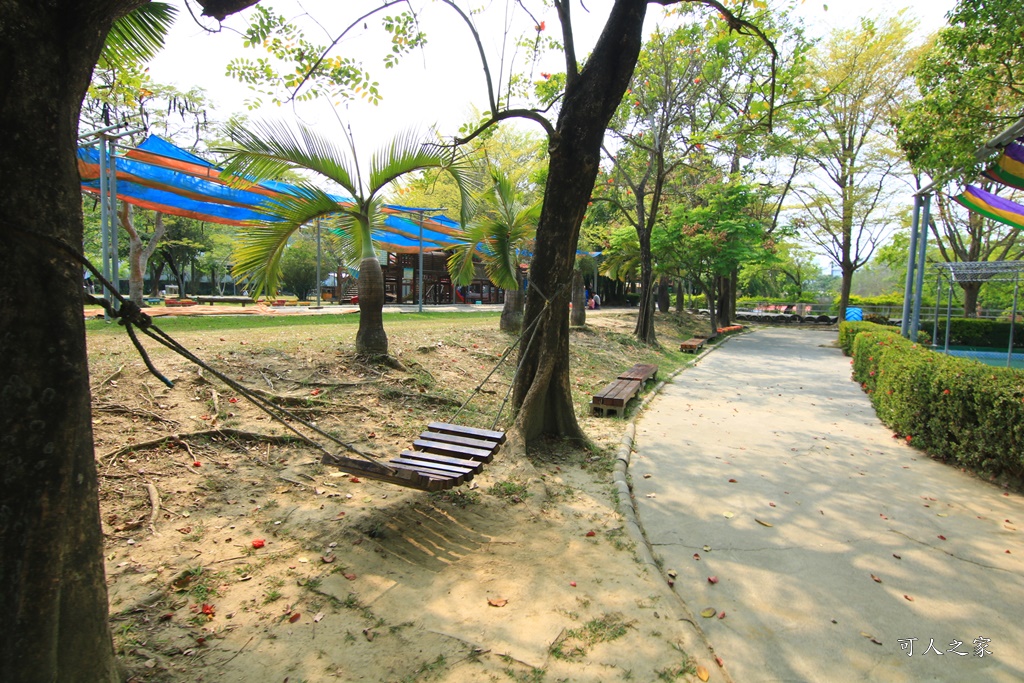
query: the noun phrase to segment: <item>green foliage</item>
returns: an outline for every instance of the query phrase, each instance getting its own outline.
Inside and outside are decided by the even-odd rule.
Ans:
[[[980,145],[1019,116],[1021,90],[1024,86],[1024,44],[1020,39],[1020,28],[1024,23],[1024,5],[1008,0],[960,0],[948,16],[950,24],[942,30],[920,61],[915,72],[920,97],[903,108],[898,123],[898,142],[915,168],[936,176],[960,168],[964,176],[975,176],[987,159],[975,159],[974,152]]]
[[[987,475],[1008,477],[1018,484],[1024,484],[1024,373],[1015,370],[991,367],[971,360],[941,355],[884,330],[865,330],[857,334],[853,344],[853,377],[870,396],[880,420],[909,443],[933,456]]]
[[[892,328],[890,326],[868,321],[858,322],[842,321],[839,325],[838,345],[846,356],[853,356],[853,347],[856,337],[862,332],[891,332]],[[931,342],[931,335],[925,330],[921,329],[918,333],[918,344],[928,346]]]
[[[136,8],[116,21],[107,35],[98,64],[99,69],[119,70],[150,60],[163,49],[166,36],[177,15],[178,9],[166,2],[150,2]]]
[[[952,318],[949,323],[951,345],[1007,349],[1010,337],[1010,322],[971,318]],[[1015,326],[1014,332],[1014,348],[1024,348],[1024,325],[1018,322]],[[940,319],[939,324],[939,338],[945,340],[945,321]]]
[[[500,481],[491,486],[487,491],[492,495],[514,504],[522,503],[530,495],[528,488],[525,484],[508,481]]]
[[[305,85],[304,91],[296,96],[296,100],[307,100],[326,95],[336,100],[351,100],[358,97],[377,105],[380,99],[378,85],[354,58],[329,56],[327,46],[315,44],[307,40],[302,30],[283,16],[261,4],[255,7],[245,34],[244,47],[264,50],[268,56],[255,59],[237,57],[228,63],[227,74],[248,86],[260,95],[269,96],[276,105],[287,101],[300,85]],[[257,108],[262,101],[258,98],[250,103],[250,108]]]
[[[287,247],[281,260],[282,280],[285,289],[298,296],[300,300],[308,299],[310,292],[316,290],[316,245],[309,239],[296,239]]]

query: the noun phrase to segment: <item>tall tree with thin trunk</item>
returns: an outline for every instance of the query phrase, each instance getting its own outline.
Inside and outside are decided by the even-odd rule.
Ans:
[[[806,236],[823,250],[841,270],[840,317],[844,316],[854,272],[868,262],[883,236],[892,228],[892,181],[906,167],[892,148],[891,123],[900,104],[912,88],[911,71],[916,57],[909,40],[916,23],[902,13],[881,23],[862,18],[858,28],[837,30],[811,56],[810,75],[818,91],[827,97],[806,109],[806,120],[813,136],[804,154],[817,168],[811,179],[795,190],[804,211],[800,221]]]

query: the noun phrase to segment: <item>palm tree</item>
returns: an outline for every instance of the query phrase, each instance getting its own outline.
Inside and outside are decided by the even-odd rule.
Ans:
[[[479,212],[457,238],[460,242],[449,258],[448,266],[453,280],[459,284],[467,284],[473,280],[475,272],[474,256],[480,258],[491,281],[506,290],[503,310],[500,321],[500,330],[516,333],[521,327],[523,311],[522,279],[521,268],[525,248],[531,244],[534,238],[541,208],[541,202],[529,204],[507,172],[491,167],[490,172],[490,183],[477,199]]]
[[[435,167],[450,173],[459,187],[463,217],[470,214],[471,201],[462,161],[452,151],[421,144],[420,137],[411,132],[399,135],[372,157],[368,176],[364,177],[356,158],[353,139],[347,135],[351,155],[347,155],[331,141],[301,124],[296,132],[286,124],[276,123],[255,124],[252,128],[235,122],[226,131],[236,145],[218,150],[229,155],[225,172],[249,184],[279,177],[289,171],[311,171],[322,179],[334,182],[350,195],[351,199],[338,199],[308,181],[295,184],[292,190],[276,196],[259,207],[266,220],[247,229],[235,254],[235,273],[246,280],[255,295],[276,292],[280,279],[281,257],[290,237],[303,225],[319,217],[327,217],[334,232],[340,236],[352,262],[360,260],[358,286],[360,320],[356,341],[356,352],[365,355],[387,355],[388,341],[383,326],[382,313],[385,297],[383,272],[374,250],[372,235],[383,223],[379,195],[393,182],[407,173]]]

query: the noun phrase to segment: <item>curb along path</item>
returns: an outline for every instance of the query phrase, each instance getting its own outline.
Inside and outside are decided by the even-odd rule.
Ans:
[[[938,462],[898,440],[878,421],[867,396],[850,379],[849,361],[833,345],[837,333],[807,330],[765,329],[731,339],[655,389],[622,439],[614,475],[627,528],[643,560],[675,573],[674,590],[693,613],[714,607],[714,617],[694,619],[727,668],[712,671],[712,680],[765,681],[1021,681],[1024,671],[1024,499]],[[626,480],[627,466],[632,468],[634,511]]]

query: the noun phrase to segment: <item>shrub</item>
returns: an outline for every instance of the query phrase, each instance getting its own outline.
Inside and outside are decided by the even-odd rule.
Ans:
[[[952,318],[950,322],[950,344],[962,346],[991,347],[1005,349],[1009,341],[1010,325],[1009,321],[997,321],[984,319],[964,318]],[[1017,323],[1014,330],[1014,348],[1024,348],[1024,324]],[[945,340],[945,321],[940,318],[938,326],[938,338]]]
[[[942,355],[882,329],[865,329],[856,334],[853,343],[854,378],[869,394],[880,420],[900,436],[933,456],[986,474],[1011,477],[1019,484],[1024,483],[1024,373],[1016,370],[990,367],[972,360]]]
[[[839,324],[838,344],[846,356],[853,356],[853,347],[856,336],[862,332],[875,331],[893,332],[892,326],[867,321],[859,322],[852,322],[844,321]],[[919,329],[916,342],[926,346],[931,344],[931,334],[923,329]]]

